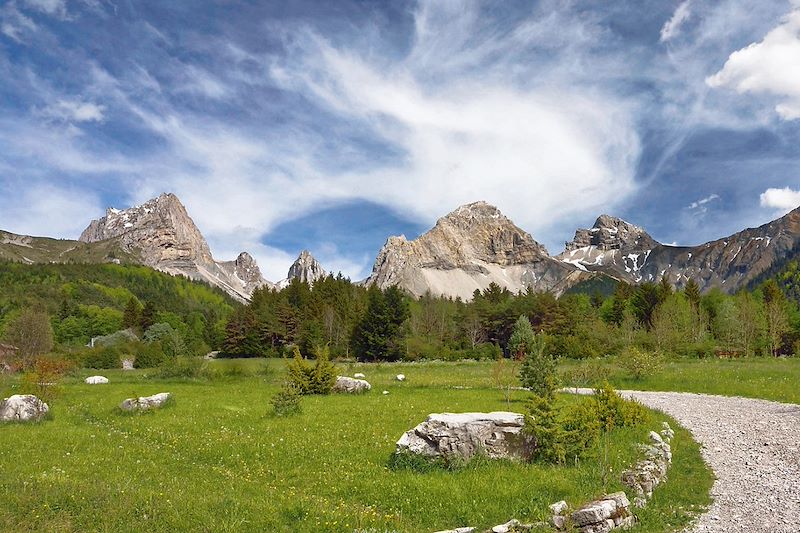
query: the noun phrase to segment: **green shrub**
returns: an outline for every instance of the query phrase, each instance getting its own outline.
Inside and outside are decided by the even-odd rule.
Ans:
[[[592,399],[587,398],[577,403],[568,405],[562,409],[560,418],[563,435],[563,446],[566,462],[577,462],[595,449],[599,441],[601,433],[601,424],[597,416],[596,402]]]
[[[624,369],[636,380],[640,380],[657,372],[660,368],[662,364],[662,356],[658,351],[642,350],[634,346],[629,346],[622,351],[618,358],[618,364]]]
[[[629,427],[637,426],[643,424],[649,417],[649,413],[643,405],[635,401],[623,399],[606,381],[603,387],[596,389],[593,398],[596,404],[596,417],[604,430],[608,431],[614,428]]]
[[[317,348],[316,360],[314,364],[304,358],[297,347],[293,347],[294,357],[287,365],[287,379],[304,394],[329,394],[336,381],[336,368],[330,361],[328,347]]]
[[[550,394],[546,396],[533,396],[528,405],[528,411],[525,417],[524,433],[532,438],[534,442],[534,447],[532,459],[555,464],[562,464],[565,460],[566,455],[564,443],[565,434],[558,417],[555,400]]]
[[[162,365],[167,361],[167,357],[164,353],[161,343],[157,341],[146,343],[140,343],[134,352],[135,354],[134,366],[137,368],[154,368]]]
[[[290,382],[286,382],[279,392],[274,395],[270,401],[273,408],[273,412],[275,416],[289,416],[298,414],[302,412],[301,400],[303,393],[296,385]]]
[[[83,359],[83,366],[87,368],[100,369],[109,369],[120,368],[121,364],[121,354],[119,346],[115,345],[109,346],[102,346],[91,349],[87,351]]]

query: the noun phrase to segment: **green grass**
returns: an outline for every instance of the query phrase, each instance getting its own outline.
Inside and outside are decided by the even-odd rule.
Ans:
[[[431,531],[466,525],[486,528],[514,517],[526,521],[544,520],[548,505],[563,498],[574,506],[608,491],[620,490],[619,473],[637,459],[635,444],[669,418],[657,413],[645,427],[615,431],[598,452],[599,457],[568,468],[481,460],[455,471],[439,470],[390,469],[389,459],[398,438],[432,412],[459,411],[523,410],[526,392],[516,391],[509,406],[499,391],[488,387],[488,365],[479,363],[441,363],[402,365],[341,365],[342,373],[364,372],[374,388],[368,395],[304,397],[302,415],[280,419],[269,415],[269,398],[280,388],[283,362],[257,360],[212,362],[214,368],[239,368],[212,381],[153,380],[146,371],[107,371],[111,385],[87,386],[77,376],[64,383],[62,395],[52,403],[53,419],[35,425],[0,425],[0,531]],[[691,507],[707,504],[711,477],[700,456],[699,447],[679,428],[675,440],[675,460],[668,483],[657,489],[652,505],[643,514],[639,531],[666,532],[685,524]],[[139,416],[121,416],[116,408],[123,398],[172,391],[176,402],[167,408]],[[393,379],[398,372],[407,374],[403,384]],[[0,393],[12,393],[14,384],[6,384]],[[568,395],[562,401],[580,401]]]
[[[689,360],[678,360],[666,362],[656,373],[639,380],[634,380],[623,370],[614,364],[613,359],[590,362],[563,361],[561,368],[564,373],[577,366],[586,365],[596,365],[600,368],[602,376],[618,389],[691,392],[757,398],[790,403],[800,403],[800,358],[779,358],[765,357],[759,358]]]

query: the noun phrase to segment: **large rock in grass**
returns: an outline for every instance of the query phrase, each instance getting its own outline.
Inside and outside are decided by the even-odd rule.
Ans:
[[[477,455],[483,455],[495,459],[527,460],[533,451],[533,440],[522,434],[525,419],[522,414],[507,412],[491,412],[489,413],[442,413],[429,415],[426,421],[405,433],[397,443],[396,453],[411,453],[433,458],[444,458],[449,460],[455,458],[469,459]]]
[[[42,419],[49,411],[49,406],[34,395],[13,395],[0,402],[0,422],[23,421],[37,421]]]
[[[86,378],[85,381],[86,384],[96,385],[97,384],[108,384],[109,382],[108,378],[101,376],[97,375],[99,376],[91,376]]]
[[[161,393],[146,397],[132,398],[124,400],[120,406],[121,409],[127,411],[142,411],[161,407],[171,399],[172,395],[168,392],[164,393]]]
[[[362,393],[371,390],[371,385],[366,380],[353,378],[342,376],[337,376],[336,382],[333,387],[333,392],[344,393]]]

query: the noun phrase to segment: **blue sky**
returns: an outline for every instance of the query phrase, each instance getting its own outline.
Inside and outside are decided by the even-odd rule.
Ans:
[[[459,204],[488,200],[557,254],[577,227],[587,227],[601,213],[614,214],[645,227],[662,243],[696,244],[764,223],[800,204],[800,0],[760,1],[757,10],[746,0],[590,2],[566,1],[291,1],[142,2],[105,0],[7,0],[0,4],[0,228],[13,232],[73,238],[108,206],[127,207],[169,190],[179,195],[220,260],[246,249],[257,258],[267,278],[280,280],[301,248],[309,248],[328,269],[363,278],[388,234],[418,235]]]

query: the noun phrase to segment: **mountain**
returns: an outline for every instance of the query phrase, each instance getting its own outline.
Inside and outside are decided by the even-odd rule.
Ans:
[[[591,229],[577,229],[573,241],[566,243],[565,251],[556,257],[564,262],[572,264],[580,269],[590,271],[600,271],[626,281],[637,282],[642,280],[641,268],[647,263],[650,253],[656,248],[662,246],[641,227],[631,224],[619,218],[606,215],[600,215]]]
[[[297,279],[302,282],[306,282],[312,285],[316,281],[327,276],[327,273],[319,262],[311,254],[308,250],[303,250],[289,269],[286,279],[280,281],[276,284],[279,289],[282,289],[289,285],[293,279]]]
[[[166,193],[141,205],[122,210],[109,208],[104,217],[92,221],[80,236],[79,241],[84,243],[115,242],[126,252],[139,258],[140,262],[155,269],[175,275],[183,275],[191,279],[200,280],[221,288],[240,301],[247,300],[256,287],[266,284],[255,261],[249,254],[241,253],[235,261],[218,262],[212,256],[207,242],[175,194]]]
[[[409,241],[403,236],[389,238],[378,255],[371,274],[365,283],[383,288],[396,284],[417,297],[429,291],[433,294],[470,299],[475,289],[484,290],[492,281],[515,292],[531,287],[536,290],[550,290],[559,293],[582,276],[576,267],[550,257],[546,249],[506,217],[495,207],[485,202],[478,202],[462,206],[439,220],[433,228],[415,240]]]
[[[574,240],[566,244],[565,251],[557,257],[563,261],[588,271],[602,272],[622,280],[634,283],[660,280],[664,276],[674,285],[681,287],[692,277],[704,291],[716,287],[730,293],[746,287],[794,257],[800,243],[800,207],[784,216],[757,228],[750,228],[725,238],[696,246],[684,247],[667,246],[657,242],[642,229],[616,218],[600,216],[592,229],[577,231]]]

